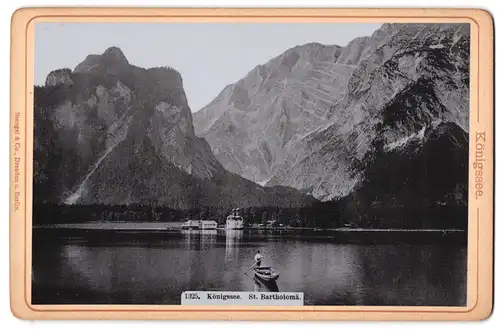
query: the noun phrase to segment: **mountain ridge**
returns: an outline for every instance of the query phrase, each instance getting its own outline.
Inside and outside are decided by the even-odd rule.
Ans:
[[[226,207],[277,204],[306,204],[315,200],[290,188],[265,188],[227,172],[214,157],[208,143],[194,134],[191,112],[182,85],[182,78],[178,72],[169,67],[143,69],[130,64],[119,48],[110,46],[102,55],[90,55],[72,71],[67,69],[53,71],[48,75],[45,86],[35,87],[35,162],[34,185],[36,201],[75,204],[155,204],[183,208],[188,208],[215,205]]]
[[[384,122],[381,112],[385,105],[399,93],[416,83],[423,87],[425,79],[432,82],[429,89],[420,92],[414,88],[414,102],[420,102],[419,95],[435,94],[434,105],[445,106],[442,114],[424,114],[435,120],[453,122],[468,132],[468,69],[469,29],[467,24],[385,24],[369,37],[356,38],[343,47],[321,47],[328,52],[312,52],[297,46],[255,68],[268,74],[261,79],[252,72],[230,88],[225,88],[212,103],[194,114],[195,133],[209,141],[216,157],[225,168],[251,180],[270,186],[277,184],[294,187],[300,190],[313,190],[313,195],[323,201],[343,197],[350,193],[362,177],[362,173],[353,176],[349,174],[367,151],[375,136],[375,126]],[[292,53],[300,53],[297,48],[306,53],[297,57],[292,68],[282,69],[282,65]],[[392,130],[392,138],[401,138],[418,132],[404,127],[397,132]],[[275,70],[283,75],[274,74],[278,79],[267,85]],[[414,105],[402,104],[407,109]]]

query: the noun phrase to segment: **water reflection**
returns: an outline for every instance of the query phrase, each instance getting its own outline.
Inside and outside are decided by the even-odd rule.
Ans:
[[[240,245],[243,234],[243,231],[239,230],[228,230],[226,231],[225,232],[225,257],[226,261],[229,261],[233,258],[237,258],[238,254],[238,250]]]
[[[98,242],[68,239],[50,243],[34,243],[33,262],[33,272],[37,274],[33,282],[33,302],[53,304],[90,303],[154,304],[179,304],[182,291],[192,290],[237,291],[275,291],[304,292],[306,305],[464,305],[466,301],[466,248],[459,246],[415,245],[396,246],[386,245],[340,245],[325,241],[295,240],[249,234],[239,231],[218,232],[211,231],[191,231],[155,238],[159,241],[140,242],[132,237],[125,237],[116,243],[108,241]],[[263,264],[274,267],[281,274],[277,283],[266,283],[254,278],[253,271],[248,269],[253,263],[253,257],[257,248],[265,256]]]
[[[360,264],[360,245],[339,245],[324,243],[316,243],[312,245],[305,244],[301,241],[293,241],[286,244],[285,252],[280,250],[279,254],[269,253],[266,265],[271,265],[281,273],[286,274],[287,281],[294,282],[293,291],[303,292],[307,291],[311,292],[305,295],[306,303],[320,305],[332,303],[332,300],[342,300],[342,304],[359,304],[360,298],[357,288],[362,285],[363,275],[363,270]]]
[[[212,229],[208,230],[181,230],[186,246],[186,248],[191,249],[198,250],[209,247],[215,243],[217,238],[218,233],[216,229]]]
[[[113,303],[117,299],[128,299],[143,303],[149,300],[163,303],[181,293],[173,290],[174,294],[169,297],[170,287],[184,287],[189,285],[191,278],[202,275],[203,269],[199,268],[200,261],[198,252],[175,253],[166,258],[164,249],[147,248],[143,246],[97,247],[78,245],[66,245],[64,249],[64,262],[58,276],[59,283],[65,287],[69,287],[73,290],[88,290],[98,293],[103,302]]]

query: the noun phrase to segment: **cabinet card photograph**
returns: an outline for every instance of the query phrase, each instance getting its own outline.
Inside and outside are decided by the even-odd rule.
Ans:
[[[485,105],[480,122],[477,105],[479,83],[492,84],[492,80],[478,80],[478,58],[478,27],[465,13],[455,19],[387,20],[327,21],[168,21],[127,21],[43,19],[28,23],[31,42],[27,92],[26,129],[26,183],[31,194],[17,203],[29,216],[27,254],[26,298],[33,309],[62,311],[83,306],[95,311],[155,307],[199,308],[284,310],[288,309],[362,310],[365,306],[388,312],[403,306],[411,309],[465,311],[478,296],[478,203],[492,196],[492,135],[483,128],[493,113]],[[484,216],[492,216],[492,205],[484,204]]]

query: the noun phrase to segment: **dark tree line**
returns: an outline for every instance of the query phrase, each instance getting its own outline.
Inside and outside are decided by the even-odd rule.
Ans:
[[[466,207],[456,207],[435,205],[426,208],[393,206],[386,206],[373,204],[369,207],[358,199],[347,197],[340,200],[313,204],[308,206],[293,208],[269,207],[252,207],[240,208],[239,213],[244,219],[245,228],[258,225],[269,227],[339,228],[393,228],[416,229],[442,229],[446,228],[467,229],[467,214]],[[159,206],[141,205],[68,205],[48,204],[34,204],[33,215],[33,221],[34,225],[65,223],[84,223],[100,221],[137,222],[180,222],[188,220],[214,220],[220,225],[224,225],[226,217],[231,213],[231,209],[226,209],[215,207],[205,207],[197,209],[182,210]]]

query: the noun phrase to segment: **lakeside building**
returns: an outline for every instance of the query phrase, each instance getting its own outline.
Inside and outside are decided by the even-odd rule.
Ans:
[[[217,227],[217,222],[216,222],[212,220],[188,220],[182,224],[181,228],[184,229],[200,229],[204,230],[209,229],[216,229]]]
[[[229,216],[227,216],[225,225],[225,229],[228,230],[234,230],[243,229],[243,225],[244,223],[243,218],[240,214],[240,209],[236,208],[231,211],[231,212]]]

